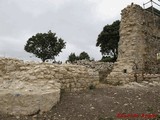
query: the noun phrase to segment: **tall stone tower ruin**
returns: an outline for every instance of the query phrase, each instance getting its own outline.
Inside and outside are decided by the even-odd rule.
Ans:
[[[157,12],[153,13],[149,10],[151,9],[144,9],[138,5],[134,4],[130,5],[122,10],[121,16],[122,15],[121,19],[120,30],[120,38],[118,52],[118,58],[111,73],[110,73],[106,79],[106,82],[110,84],[117,84],[129,82],[133,81],[137,81],[139,76],[136,75],[138,75],[147,73],[154,74],[159,74],[160,72],[160,63],[157,59],[157,54],[160,53],[160,16]],[[154,10],[156,10],[155,7]]]

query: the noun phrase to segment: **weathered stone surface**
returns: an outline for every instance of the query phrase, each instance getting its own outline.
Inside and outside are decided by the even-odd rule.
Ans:
[[[122,82],[130,82],[134,80],[135,81],[137,80],[136,75],[136,74],[149,73],[156,73],[160,74],[160,62],[157,61],[157,53],[160,53],[160,27],[159,20],[160,22],[160,17],[154,15],[154,18],[152,13],[145,10],[141,7],[138,5],[133,4],[126,7],[128,8],[123,9],[121,14],[122,16],[120,27],[120,38],[118,52],[118,57],[117,61],[114,65],[112,72],[107,76],[106,82],[115,84]],[[129,74],[133,74],[131,78]]]
[[[111,71],[113,67],[113,63],[111,62],[103,62],[93,61],[83,60],[79,60],[74,63],[73,64],[85,66],[85,67],[93,69],[97,71],[100,71],[105,69],[106,70]]]
[[[99,74],[99,78],[101,83],[105,82],[105,80],[109,73],[112,71],[114,63],[110,62],[103,62],[93,61],[83,60],[79,60],[74,63],[72,64],[80,65],[84,66],[88,68],[93,69],[93,70],[98,72]]]
[[[60,98],[60,84],[54,82],[54,84],[45,84],[47,85],[41,84],[37,84],[29,83],[24,81],[10,80],[5,80],[7,81],[2,81],[4,82],[0,84],[0,112],[9,114],[18,115],[29,115],[34,114],[40,111],[41,112],[49,111],[59,100]]]
[[[45,84],[46,84],[48,80],[53,80],[59,83],[61,83],[61,89],[72,91],[76,90],[73,88],[77,87],[77,91],[79,88],[80,90],[84,89],[88,89],[89,85],[93,85],[95,86],[98,84],[99,80],[99,73],[93,69],[88,68],[84,66],[78,65],[65,64],[59,65],[55,64],[43,63],[25,62],[14,59],[5,58],[1,58],[0,61],[0,65],[2,65],[0,70],[1,70],[3,74],[2,74],[1,78],[5,80],[11,80],[9,79],[16,80],[20,80],[35,83],[37,83],[41,81],[46,82]],[[76,86],[70,85],[73,84],[77,84],[75,83],[80,83],[80,85]],[[12,70],[11,69],[13,68],[11,66],[15,66],[14,68],[16,69]],[[9,67],[10,65],[10,69],[5,69]],[[86,84],[86,86],[82,85],[85,84]]]
[[[0,58],[0,108],[0,112],[2,112],[10,114],[21,114],[28,115],[33,114],[39,111],[47,111],[51,109],[59,100],[60,96],[60,90],[69,91],[77,91],[87,89],[92,85],[95,86],[99,84],[99,77],[98,72],[80,65],[76,65],[64,64],[60,65],[47,63],[43,63],[25,62],[15,59],[5,58]]]

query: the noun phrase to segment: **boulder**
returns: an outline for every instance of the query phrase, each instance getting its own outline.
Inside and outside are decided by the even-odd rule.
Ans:
[[[11,81],[3,81],[3,82],[0,86],[0,112],[2,113],[14,115],[31,115],[35,114],[39,112],[44,112],[48,111],[59,101],[60,97],[60,84],[54,82],[54,84],[51,82],[42,86],[41,84],[34,84],[26,82],[20,81],[13,81],[9,80]]]

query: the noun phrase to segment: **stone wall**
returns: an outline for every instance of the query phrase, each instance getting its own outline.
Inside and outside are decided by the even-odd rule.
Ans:
[[[160,65],[157,60],[157,55],[160,51],[160,23],[159,25],[160,18],[157,16],[155,14],[153,19],[153,14],[143,9],[138,5],[133,4],[126,7],[128,8],[123,9],[121,15],[122,15],[120,27],[120,38],[118,52],[118,57],[117,61],[114,65],[113,71],[110,73],[106,79],[107,84],[108,83],[115,84],[120,82],[125,83],[132,81],[135,81],[135,74],[142,73],[160,73]]]
[[[88,68],[95,69],[95,71],[100,71],[105,69],[110,71],[111,69],[112,71],[113,65],[115,63],[109,62],[103,62],[93,61],[83,60],[79,60],[77,61],[73,64],[80,65],[84,66]]]
[[[157,81],[155,82],[160,82],[160,74],[144,74],[144,80],[150,82]]]
[[[61,65],[48,63],[40,63],[24,62],[19,60],[6,58],[1,58],[0,61],[0,80],[17,80],[26,81],[34,83],[35,81],[38,85],[38,82],[43,81],[47,82],[46,83],[50,80],[53,80],[61,84],[61,89],[63,89],[66,91],[76,91],[86,89],[88,89],[90,85],[96,86],[99,82],[99,77],[98,72],[80,65],[62,64]]]
[[[154,74],[160,74],[160,61],[157,60],[157,53],[160,53],[160,46],[159,48],[160,44],[160,17],[157,16],[152,14],[152,13],[145,11],[144,18],[145,21],[143,34],[144,34],[145,37],[144,37],[146,45],[146,49],[145,47],[146,53],[144,57],[145,58],[144,63],[144,71],[145,73]]]
[[[112,71],[114,63],[110,62],[103,62],[93,61],[83,60],[79,60],[77,61],[73,64],[80,65],[81,65],[94,70],[95,72],[96,70],[99,74],[99,78],[100,82],[102,82],[103,83],[108,75]]]
[[[99,81],[99,77],[98,72],[83,66],[74,65],[66,64],[58,65],[56,64],[44,63],[24,62],[16,59],[4,58],[0,58],[0,112],[4,113],[17,115],[21,114],[26,115],[31,115],[41,111],[41,112],[48,111],[59,101],[60,97],[60,91],[76,91],[88,89],[91,87],[98,85]]]

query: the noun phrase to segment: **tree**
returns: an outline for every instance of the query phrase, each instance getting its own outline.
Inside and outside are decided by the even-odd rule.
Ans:
[[[96,44],[97,48],[99,45],[100,49],[100,53],[101,52],[103,57],[109,54],[112,56],[113,61],[116,61],[118,54],[118,43],[120,38],[119,35],[120,21],[118,20],[114,22],[110,25],[106,25],[103,29],[103,30],[98,36],[97,42]]]
[[[81,52],[79,56],[79,60],[84,60],[82,59],[90,60],[90,58],[88,54],[89,53],[83,52]]]
[[[60,38],[58,39],[56,35],[56,33],[52,33],[51,30],[47,33],[38,33],[34,36],[33,36],[30,38],[28,40],[24,48],[24,50],[30,53],[33,53],[36,57],[40,58],[44,63],[46,61],[44,60],[50,59],[55,60],[55,56],[58,56],[59,53],[63,51],[61,50],[64,49],[66,45],[65,46],[66,42]]]
[[[75,55],[75,53],[71,53],[69,56],[67,61],[71,62],[72,63],[77,60],[78,60],[78,56]]]
[[[99,61],[104,62],[113,62],[114,61],[112,57],[108,56],[102,56],[102,59]]]
[[[78,57],[77,55],[76,57],[75,53],[71,53],[69,56],[67,61],[65,62],[71,62],[72,63],[78,60],[84,60],[82,59],[90,60],[90,58],[88,54],[89,53],[83,52],[81,52]],[[92,60],[94,60],[93,57]]]

